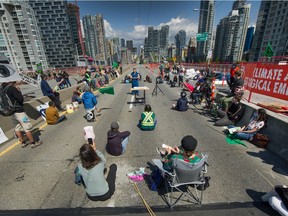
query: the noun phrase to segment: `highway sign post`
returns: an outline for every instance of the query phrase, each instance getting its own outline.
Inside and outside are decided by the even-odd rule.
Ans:
[[[204,32],[206,33],[198,33],[196,36],[196,40],[199,41],[206,41],[208,37],[208,32]]]

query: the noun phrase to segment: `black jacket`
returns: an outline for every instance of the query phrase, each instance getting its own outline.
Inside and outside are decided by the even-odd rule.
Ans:
[[[108,141],[106,147],[106,151],[110,154],[116,156],[117,156],[121,155],[123,150],[121,142],[127,137],[131,134],[129,133],[131,132],[127,131],[122,132],[109,130],[107,134],[108,137]]]
[[[187,111],[189,107],[188,104],[188,99],[185,97],[181,97],[183,98],[179,98],[177,102],[176,109],[179,111]]]
[[[6,93],[7,95],[10,99],[15,108],[15,112],[18,113],[24,112],[24,106],[23,108],[24,98],[21,92],[22,91],[20,91],[12,85],[8,84],[2,84],[2,87],[5,88],[7,87]]]

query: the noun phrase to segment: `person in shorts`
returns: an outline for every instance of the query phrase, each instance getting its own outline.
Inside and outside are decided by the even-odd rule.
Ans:
[[[24,110],[24,106],[23,101],[24,103],[24,98],[18,86],[15,85],[15,82],[11,83],[7,83],[5,86],[9,85],[7,89],[7,95],[10,99],[15,108],[14,117],[13,115],[13,120],[16,126],[15,129],[15,133],[21,144],[22,149],[30,144],[31,144],[31,148],[34,148],[42,144],[42,141],[35,141],[31,132],[33,130],[33,126],[30,121],[28,116],[27,115]],[[24,131],[29,141],[29,142],[24,141],[23,134],[22,136],[22,131]]]

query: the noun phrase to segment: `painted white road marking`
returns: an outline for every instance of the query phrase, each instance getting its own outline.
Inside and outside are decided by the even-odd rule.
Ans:
[[[132,110],[133,104],[135,97],[135,96],[134,94],[131,98],[129,109],[129,112],[133,111]]]

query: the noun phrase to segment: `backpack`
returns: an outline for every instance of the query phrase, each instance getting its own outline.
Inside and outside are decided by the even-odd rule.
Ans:
[[[0,86],[0,114],[4,116],[10,116],[14,113],[15,109],[15,107],[12,102],[8,95],[7,96],[7,91],[9,87],[9,85],[7,85],[7,86],[3,88],[4,87]]]
[[[160,171],[159,168],[155,168],[151,174],[150,175],[150,179],[149,177],[148,183],[149,189],[153,191],[157,191],[159,189],[163,186],[164,180],[163,176],[162,176]]]
[[[258,147],[262,148],[266,148],[266,147],[270,140],[269,140],[268,136],[263,134],[257,133],[256,133],[253,138],[251,142],[253,144]]]

